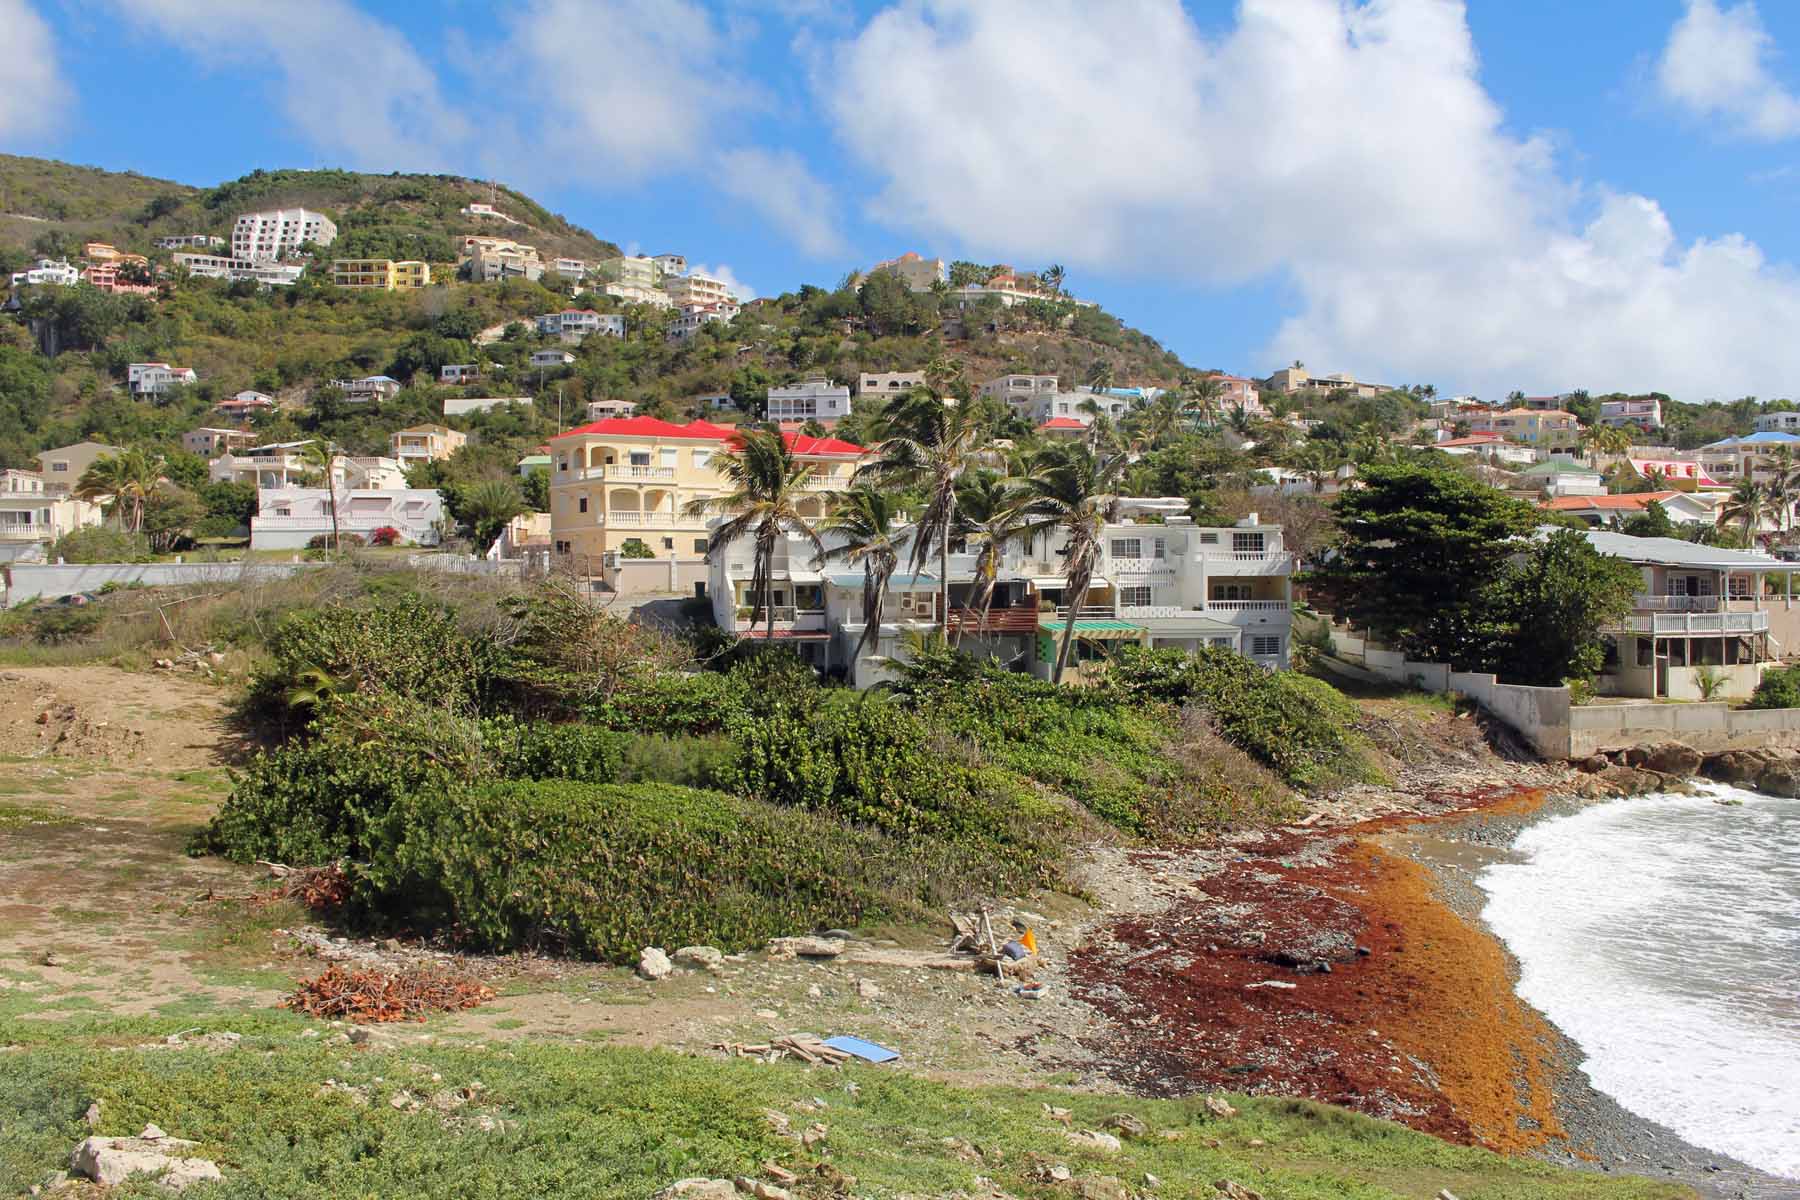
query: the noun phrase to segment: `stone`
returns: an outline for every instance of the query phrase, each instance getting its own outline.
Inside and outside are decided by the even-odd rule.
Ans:
[[[785,1188],[759,1180],[753,1180],[748,1177],[740,1176],[734,1181],[738,1192],[755,1197],[759,1200],[792,1200],[791,1195]]]
[[[1075,1193],[1081,1200],[1131,1200],[1131,1193],[1122,1180],[1111,1176],[1101,1176],[1082,1179],[1076,1182]]]
[[[357,1027],[349,1031],[347,1035],[348,1043],[356,1045],[366,1044],[371,1039],[371,1031],[362,1027]]]
[[[1613,764],[1605,755],[1597,754],[1578,760],[1575,764],[1577,770],[1585,774],[1597,774],[1603,772]]]
[[[97,1128],[100,1122],[101,1112],[101,1104],[100,1100],[94,1100],[88,1107],[84,1115],[84,1122],[90,1128]]]
[[[769,940],[765,948],[771,959],[792,959],[796,957],[821,958],[834,958],[844,953],[847,947],[844,940],[816,937],[782,937]]]
[[[1760,775],[1775,763],[1781,761],[1781,757],[1771,752],[1758,749],[1726,751],[1708,758],[1703,767],[1704,772],[1709,778],[1729,784],[1741,786],[1753,786]]]
[[[182,1156],[179,1152],[193,1147],[196,1143],[169,1137],[153,1125],[148,1125],[140,1136],[135,1138],[89,1137],[77,1146],[71,1157],[70,1171],[107,1186],[118,1186],[134,1175],[155,1175],[159,1185],[169,1190],[180,1191],[198,1182],[224,1178],[217,1165],[208,1160]]]
[[[1144,1121],[1132,1114],[1121,1112],[1109,1116],[1103,1123],[1104,1127],[1126,1138],[1141,1139],[1148,1136],[1150,1130]]]
[[[1204,1101],[1204,1105],[1208,1113],[1217,1119],[1229,1119],[1238,1115],[1238,1111],[1221,1096],[1207,1096]]]
[[[716,972],[723,969],[725,955],[721,950],[710,946],[685,946],[676,950],[672,958],[675,963],[688,967]]]
[[[1758,774],[1755,781],[1755,790],[1771,795],[1792,798],[1800,797],[1800,763],[1789,760],[1772,762]]]
[[[828,1127],[824,1124],[814,1122],[801,1135],[801,1145],[809,1151],[825,1141],[828,1135]]]
[[[674,967],[666,953],[658,947],[645,947],[641,953],[636,972],[640,978],[651,981],[661,980],[672,974]]]
[[[1143,1177],[1143,1184],[1147,1189],[1154,1190],[1160,1188],[1162,1181],[1159,1177],[1151,1173],[1146,1172]]]
[[[1699,772],[1704,757],[1696,750],[1678,741],[1671,741],[1627,751],[1627,764],[1666,775],[1687,777]],[[1632,761],[1635,754],[1637,761]]]
[[[871,1001],[879,999],[883,996],[882,989],[869,979],[858,979],[856,986],[857,996],[861,999]]]
[[[1456,1196],[1447,1189],[1441,1189],[1437,1194],[1435,1200],[1459,1200]]]
[[[690,1177],[676,1182],[654,1194],[652,1200],[735,1200],[737,1193],[732,1180],[700,1177]]]
[[[1122,1151],[1122,1143],[1118,1137],[1106,1132],[1091,1130],[1084,1130],[1065,1134],[1066,1139],[1074,1148],[1105,1154],[1114,1154]]]
[[[1213,1186],[1217,1195],[1225,1200],[1264,1200],[1260,1193],[1229,1179],[1222,1179],[1215,1182]]]

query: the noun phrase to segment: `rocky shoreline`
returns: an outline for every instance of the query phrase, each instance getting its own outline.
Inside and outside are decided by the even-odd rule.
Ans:
[[[1515,984],[1518,964],[1480,917],[1486,897],[1474,880],[1482,867],[1506,859],[1519,835],[1534,824],[1579,812],[1592,804],[1657,793],[1689,793],[1695,775],[1761,790],[1760,780],[1800,782],[1800,755],[1777,751],[1735,751],[1707,757],[1685,746],[1674,743],[1625,751],[1600,764],[1591,760],[1577,764],[1582,774],[1545,794],[1542,803],[1527,809],[1449,815],[1413,825],[1384,838],[1384,843],[1431,871],[1441,900],[1503,950]],[[1567,1140],[1546,1143],[1537,1153],[1548,1160],[1579,1168],[1628,1173],[1685,1183],[1710,1200],[1793,1200],[1800,1195],[1800,1183],[1775,1177],[1715,1152],[1691,1144],[1664,1126],[1631,1112],[1594,1087],[1580,1067],[1585,1057],[1580,1047],[1545,1019],[1552,1038],[1554,1110]]]

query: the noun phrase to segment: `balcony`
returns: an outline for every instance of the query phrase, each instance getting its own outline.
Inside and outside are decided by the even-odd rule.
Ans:
[[[1169,560],[1160,558],[1136,558],[1108,557],[1107,570],[1116,575],[1153,575],[1173,577],[1175,569]]]
[[[1698,595],[1669,595],[1639,594],[1633,598],[1633,610],[1652,612],[1714,613],[1720,611],[1720,598],[1716,596]]]
[[[1204,549],[1196,557],[1208,576],[1228,576],[1285,575],[1291,572],[1292,556],[1284,550],[1242,551],[1231,551],[1219,549]]]
[[[1671,636],[1751,634],[1768,632],[1769,621],[1767,612],[1754,611],[1750,612],[1699,613],[1685,612],[1664,613],[1652,612],[1630,615],[1625,622],[1625,627],[1629,632]]]
[[[609,464],[577,469],[568,473],[571,477],[570,481],[609,480],[674,480],[677,470],[672,467]]]
[[[1119,620],[1115,605],[1103,604],[1101,605],[1082,605],[1075,609],[1076,620]],[[1070,606],[1058,606],[1054,611],[1054,618],[1059,621],[1066,621],[1070,614]]]
[[[1035,632],[1041,613],[1035,606],[990,607],[984,622],[979,610],[963,607],[952,607],[948,624],[950,630],[957,633],[972,632],[1027,634]]]
[[[692,516],[682,513],[610,510],[599,513],[595,523],[602,526],[637,528],[674,529],[704,529],[709,518],[705,516]]]
[[[826,613],[824,609],[799,608],[792,605],[775,605],[773,609],[773,620],[777,630],[787,629],[796,632],[819,632],[826,630]],[[768,613],[759,614],[753,623],[748,613],[755,611],[752,605],[739,606],[736,622],[737,628],[746,631],[754,627],[761,628],[768,619]]]

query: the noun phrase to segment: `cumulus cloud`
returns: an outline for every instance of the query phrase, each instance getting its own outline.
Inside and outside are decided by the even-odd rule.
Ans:
[[[1243,0],[1233,28],[1206,34],[1175,0],[1139,0],[1097,22],[1081,0],[904,0],[835,45],[825,61],[837,79],[879,78],[904,63],[907,86],[884,91],[879,104],[822,80],[819,92],[843,141],[879,180],[870,215],[978,253],[1031,262],[1059,261],[1116,277],[1223,286],[1273,276],[1292,281],[1299,305],[1247,369],[1300,357],[1318,368],[1481,390],[1658,387],[1689,396],[1778,391],[1800,366],[1800,347],[1779,333],[1798,311],[1795,279],[1735,235],[1681,244],[1654,200],[1591,191],[1562,176],[1547,140],[1515,134],[1477,78],[1478,59],[1462,6],[1452,0]]]
[[[791,151],[774,152],[760,149],[737,149],[718,156],[716,180],[723,191],[758,213],[783,232],[805,255],[817,259],[844,254],[846,242],[838,227],[835,196],[831,188],[816,177],[801,158]]]
[[[71,94],[61,74],[55,43],[48,25],[26,0],[0,0],[0,29],[7,30],[7,81],[0,89],[0,138],[13,139],[42,135],[55,129]]]
[[[344,155],[351,165],[382,170],[452,170],[473,126],[442,94],[435,72],[398,29],[364,13],[346,0],[312,0],[301,9],[280,0],[113,0],[118,8],[143,30],[194,49],[198,61],[272,69],[272,83],[284,114],[303,137],[321,150]]]
[[[1673,27],[1657,67],[1656,81],[1665,99],[1699,116],[1721,120],[1743,135],[1770,140],[1789,138],[1800,132],[1800,100],[1776,78],[1770,66],[1777,50],[1752,0],[1722,10],[1713,0],[1689,0],[1686,12]]]

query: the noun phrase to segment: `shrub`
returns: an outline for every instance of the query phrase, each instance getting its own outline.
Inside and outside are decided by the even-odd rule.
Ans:
[[[74,529],[51,544],[47,557],[52,561],[60,559],[74,564],[134,562],[147,560],[149,549],[145,539],[125,532],[114,526],[99,525]]]
[[[742,679],[710,672],[691,674],[669,673],[638,677],[590,709],[590,719],[614,729],[638,731],[651,734],[714,734],[737,728],[748,715],[747,686]]]
[[[617,962],[633,961],[643,946],[707,943],[731,952],[751,949],[774,937],[829,926],[921,915],[922,906],[945,903],[971,878],[972,863],[933,847],[902,848],[876,835],[808,814],[717,793],[657,784],[594,786],[562,781],[435,790],[417,795],[389,814],[380,854],[357,877],[354,903],[366,914],[419,927],[453,930],[462,943],[487,950],[546,949]]]
[[[103,622],[104,614],[98,606],[90,605],[47,605],[32,610],[28,619],[28,629],[33,640],[42,645],[61,645],[83,640],[96,631]]]
[[[628,559],[650,559],[655,557],[653,551],[641,539],[631,538],[622,543],[619,552],[621,558]]]
[[[351,532],[340,532],[335,539],[338,547],[363,547],[367,541],[362,535]],[[306,548],[312,550],[327,550],[333,548],[334,538],[331,533],[321,533],[310,538],[306,544]]]
[[[377,547],[391,547],[399,544],[402,539],[402,534],[397,528],[390,526],[382,526],[373,530],[369,537],[369,545]]]
[[[1758,709],[1791,708],[1800,707],[1800,666],[1767,668],[1748,702],[1748,707]]]

